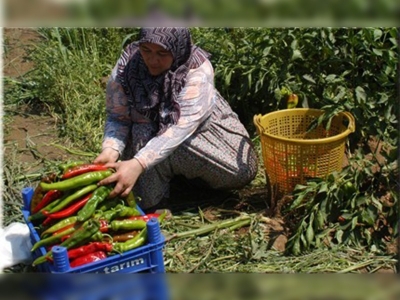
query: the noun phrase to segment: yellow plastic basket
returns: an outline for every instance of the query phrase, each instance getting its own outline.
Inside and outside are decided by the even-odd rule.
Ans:
[[[290,194],[293,190],[296,184],[305,183],[308,178],[322,178],[335,171],[340,171],[343,166],[343,159],[345,151],[345,145],[348,135],[355,131],[355,121],[353,116],[347,112],[342,112],[333,117],[329,131],[325,130],[325,128],[322,124],[311,131],[307,132],[312,121],[316,120],[323,112],[323,110],[303,108],[296,109],[288,109],[272,112],[263,116],[259,115],[255,115],[253,121],[260,136],[263,160],[266,174],[273,189],[275,197]]]

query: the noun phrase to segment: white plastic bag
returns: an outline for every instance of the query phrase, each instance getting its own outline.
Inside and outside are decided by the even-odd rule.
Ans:
[[[4,228],[0,228],[0,270],[21,263],[29,264],[32,260],[30,249],[32,248],[32,244],[30,238],[29,228],[26,224],[14,222],[10,224]]]

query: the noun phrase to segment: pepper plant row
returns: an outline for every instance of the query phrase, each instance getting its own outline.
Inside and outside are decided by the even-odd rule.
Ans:
[[[70,267],[76,267],[96,261],[137,248],[146,244],[147,240],[147,233],[146,222],[155,216],[161,222],[166,214],[154,214],[142,215],[137,208],[136,201],[132,192],[125,198],[108,198],[113,187],[109,185],[105,186],[97,186],[99,181],[111,175],[114,171],[101,164],[94,164],[78,161],[59,165],[59,172],[43,178],[35,189],[31,202],[29,220],[36,228],[41,238],[33,245],[31,251],[35,251],[41,247],[46,247],[46,254],[35,259],[32,266],[53,261],[52,247],[57,245],[67,248]]]

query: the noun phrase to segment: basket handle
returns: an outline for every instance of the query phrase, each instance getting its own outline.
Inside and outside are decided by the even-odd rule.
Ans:
[[[353,115],[351,113],[344,111],[343,114],[348,118],[349,122],[348,128],[352,133],[355,132],[355,119]]]
[[[261,134],[263,130],[262,130],[263,128],[261,124],[261,114],[257,114],[259,115],[254,115],[253,120],[253,122],[255,125],[258,136],[259,135]]]

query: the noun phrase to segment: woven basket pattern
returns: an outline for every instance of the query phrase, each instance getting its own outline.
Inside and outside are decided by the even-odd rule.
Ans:
[[[298,108],[282,110],[270,113],[263,116],[259,115],[254,116],[254,121],[257,131],[260,136],[263,160],[266,173],[268,175],[270,183],[278,194],[288,194],[292,192],[296,184],[305,183],[308,178],[322,178],[335,171],[340,171],[342,167],[345,150],[345,145],[348,135],[355,130],[354,118],[349,112],[342,112],[333,118],[328,132],[322,124],[309,132],[310,124],[319,117],[323,112],[323,110]]]

